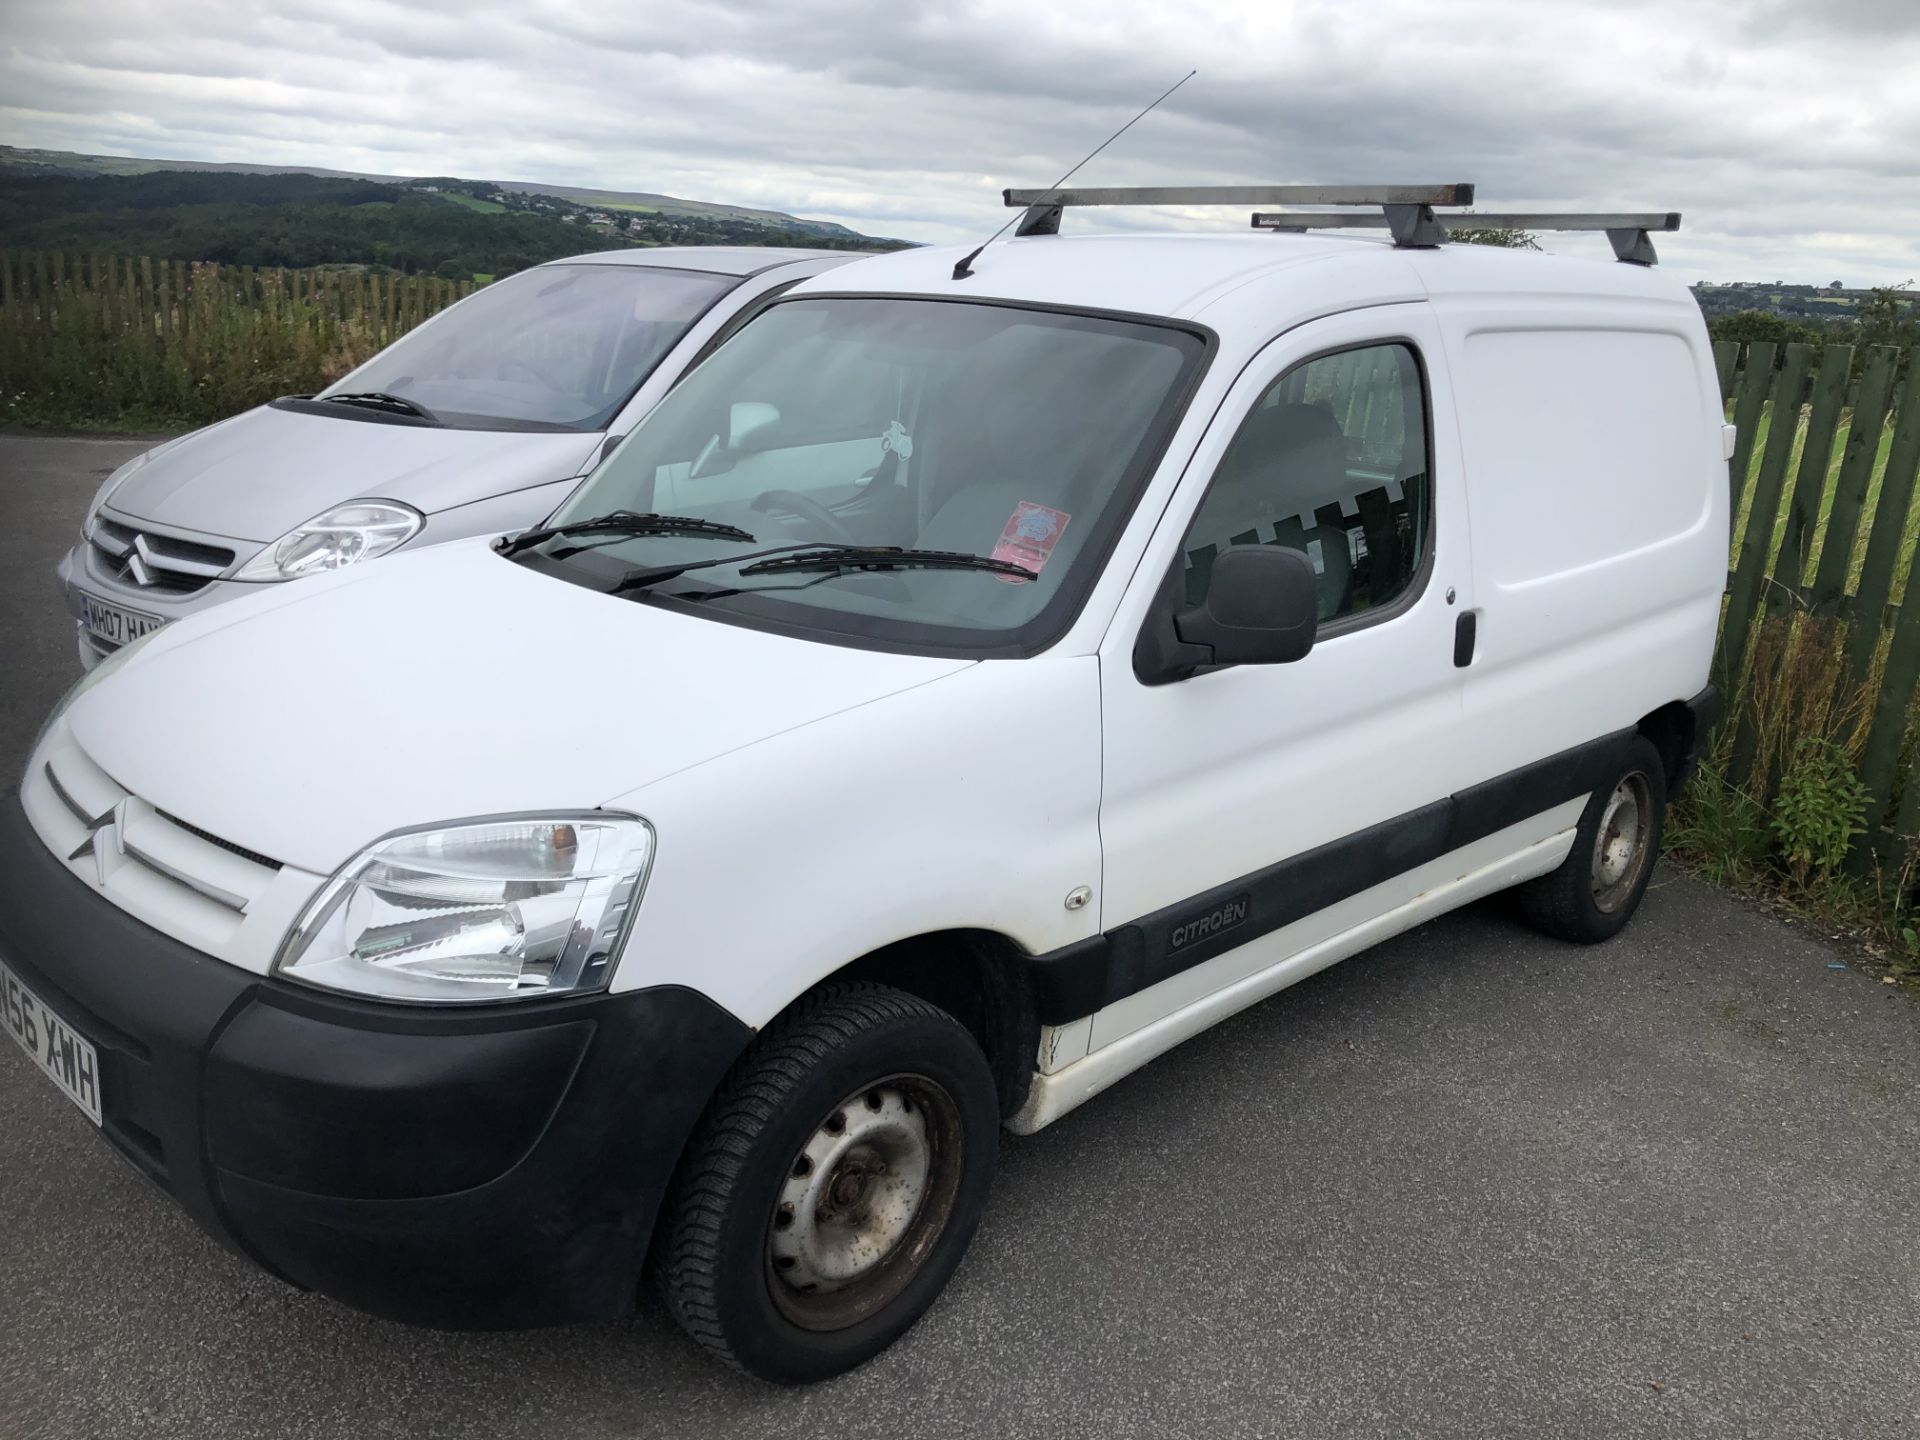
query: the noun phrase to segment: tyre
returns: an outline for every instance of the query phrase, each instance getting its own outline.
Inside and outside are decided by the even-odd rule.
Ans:
[[[655,1268],[671,1314],[694,1340],[726,1363],[765,1380],[795,1384],[828,1378],[869,1359],[906,1331],[933,1302],[959,1264],[981,1217],[991,1182],[999,1125],[997,1094],[988,1061],[970,1034],[948,1012],[904,992],[873,984],[831,985],[803,999],[768,1028],[724,1081],[688,1145],[661,1221]]]
[[[1588,801],[1580,819],[1571,851],[1558,869],[1518,887],[1520,903],[1528,922],[1543,932],[1574,943],[1591,944],[1609,939],[1624,927],[1641,902],[1657,855],[1666,801],[1665,774],[1661,756],[1650,741],[1640,735],[1630,743],[1621,762]]]

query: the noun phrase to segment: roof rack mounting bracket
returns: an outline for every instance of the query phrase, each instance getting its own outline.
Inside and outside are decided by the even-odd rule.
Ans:
[[[1617,260],[1624,263],[1650,267],[1657,264],[1657,253],[1646,228],[1609,228],[1605,232],[1611,244]]]
[[[1396,247],[1407,248],[1433,248],[1446,244],[1448,237],[1447,231],[1436,218],[1431,206],[1390,204],[1383,207],[1386,221]]]
[[[1055,235],[1059,233],[1063,211],[1062,205],[1032,204],[1027,207],[1015,225],[1014,233],[1016,237]]]

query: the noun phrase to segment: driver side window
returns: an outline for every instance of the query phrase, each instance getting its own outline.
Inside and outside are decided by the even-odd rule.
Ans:
[[[1408,589],[1428,545],[1430,493],[1424,392],[1419,360],[1410,346],[1396,342],[1345,350],[1306,361],[1280,376],[1250,411],[1225,453],[1183,543],[1187,603],[1196,604],[1204,597],[1214,560],[1228,545],[1279,544],[1305,552],[1317,573],[1321,623],[1388,605]]]

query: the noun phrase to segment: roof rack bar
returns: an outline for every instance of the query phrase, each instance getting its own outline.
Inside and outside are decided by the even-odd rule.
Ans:
[[[1475,185],[1460,182],[1448,184],[1402,185],[1294,185],[1134,187],[1075,189],[1004,189],[1003,202],[1009,208],[1041,206],[1087,206],[1328,205],[1472,205]]]
[[[1377,215],[1361,212],[1255,212],[1252,217],[1253,228],[1298,232],[1310,229],[1387,228],[1392,230],[1396,246],[1430,248],[1444,242],[1453,233],[1483,230],[1518,230],[1559,232],[1604,232],[1620,262],[1651,267],[1658,260],[1649,234],[1678,232],[1681,218],[1680,212],[1614,213],[1523,213],[1489,212],[1435,214],[1426,206],[1387,206]]]
[[[1680,227],[1680,212],[1614,213],[1515,213],[1475,212],[1437,214],[1432,218],[1448,232],[1505,229],[1572,232],[1623,229],[1654,232],[1677,232]],[[1287,230],[1352,228],[1390,228],[1386,215],[1363,212],[1322,212],[1294,211],[1253,214],[1253,228]]]

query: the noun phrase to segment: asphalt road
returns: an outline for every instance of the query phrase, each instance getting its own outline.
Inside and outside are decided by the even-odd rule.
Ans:
[[[1636,925],[1604,949],[1580,951],[1534,937],[1494,902],[1454,915],[1321,975],[1202,1036],[1035,1138],[1005,1138],[995,1199],[970,1256],[945,1298],[903,1343],[853,1376],[800,1393],[725,1374],[696,1353],[649,1298],[626,1325],[480,1337],[417,1331],[373,1320],[256,1274],[205,1239],[111,1152],[19,1052],[0,1045],[0,1434],[7,1437],[590,1436],[1103,1436],[1920,1436],[1920,1010],[1868,967],[1662,866]],[[0,759],[8,794],[38,722],[78,667],[49,574],[98,478],[138,447],[122,442],[0,437]]]

